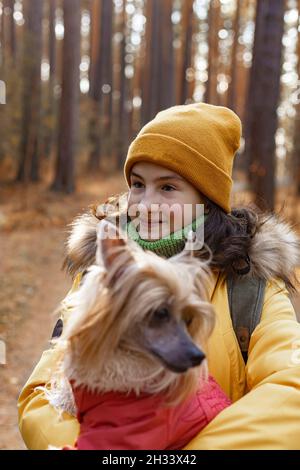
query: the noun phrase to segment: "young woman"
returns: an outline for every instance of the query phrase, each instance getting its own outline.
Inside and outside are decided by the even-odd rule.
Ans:
[[[106,208],[113,206],[118,217],[126,210],[128,235],[145,249],[151,250],[162,256],[169,257],[183,249],[187,226],[197,226],[196,210],[191,212],[181,225],[175,211],[188,205],[194,208],[204,203],[204,240],[212,254],[213,283],[209,295],[217,316],[216,326],[209,341],[207,354],[210,373],[234,403],[223,411],[188,444],[187,449],[300,449],[300,328],[288,294],[293,288],[294,267],[299,263],[299,240],[291,228],[274,215],[266,216],[248,208],[231,209],[232,169],[234,156],[240,144],[241,123],[237,115],[227,108],[200,103],[172,107],[161,112],[141,130],[129,147],[124,172],[129,187],[125,209],[118,204],[118,198],[110,198],[105,207],[97,208],[90,214],[79,217],[74,223],[69,241],[66,265],[75,279],[72,290],[77,288],[86,268],[94,262],[96,227],[99,220],[107,215]],[[34,388],[48,383],[50,370],[57,362],[56,348],[45,351],[19,397],[20,430],[29,449],[46,449],[49,443],[59,446],[75,442],[79,428],[76,419],[65,412],[62,420],[41,391]],[[251,336],[246,367],[233,327],[228,303],[227,286],[228,275],[266,279],[261,320]],[[143,206],[145,211],[130,217],[131,208]],[[58,327],[62,328],[70,312],[63,312]],[[146,235],[156,228],[155,240]],[[169,223],[168,213],[170,208],[174,216]],[[208,256],[200,249],[195,256]],[[139,231],[133,223],[136,218],[140,224]]]

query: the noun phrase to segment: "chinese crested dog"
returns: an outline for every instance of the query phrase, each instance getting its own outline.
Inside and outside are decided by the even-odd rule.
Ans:
[[[193,256],[193,251],[187,248],[192,239],[187,240],[185,250],[167,260],[151,252],[144,251],[135,243],[126,239],[113,224],[104,220],[97,225],[97,242],[96,263],[88,268],[78,288],[65,299],[72,311],[56,344],[61,357],[59,371],[53,375],[52,388],[45,390],[51,404],[62,411],[70,411],[72,398],[80,425],[80,433],[74,448],[79,449],[171,449],[182,448],[212,419],[224,408],[229,405],[229,401],[213,378],[208,375],[205,355],[206,343],[214,327],[215,315],[207,293],[211,277],[209,263]]]

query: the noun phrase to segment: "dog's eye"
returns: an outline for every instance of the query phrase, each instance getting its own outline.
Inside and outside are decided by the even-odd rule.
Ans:
[[[164,320],[168,320],[170,317],[171,316],[169,310],[166,308],[162,308],[155,311],[154,314],[155,319],[162,321]]]
[[[186,326],[190,326],[193,320],[193,318],[192,317],[188,317],[184,319]]]

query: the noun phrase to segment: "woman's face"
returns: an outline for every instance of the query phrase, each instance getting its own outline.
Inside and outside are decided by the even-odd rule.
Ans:
[[[131,220],[135,220],[136,228],[141,238],[145,240],[157,240],[181,229],[192,222],[197,217],[199,217],[203,210],[204,199],[200,192],[178,174],[164,167],[148,162],[141,162],[135,164],[132,168],[131,172],[129,198],[128,203],[128,212]]]

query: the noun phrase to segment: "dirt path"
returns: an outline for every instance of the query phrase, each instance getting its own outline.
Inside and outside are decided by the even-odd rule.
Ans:
[[[1,245],[3,252],[13,254],[13,258],[4,259],[3,279],[0,280],[3,287],[1,298],[5,291],[9,296],[1,302],[1,310],[3,315],[7,315],[6,323],[8,326],[2,334],[5,338],[7,346],[7,365],[1,369],[2,383],[0,399],[0,427],[5,430],[1,438],[0,447],[6,449],[20,449],[25,447],[18,431],[16,402],[20,389],[27,379],[35,363],[39,360],[42,350],[47,348],[55,320],[51,313],[70,287],[70,280],[60,270],[62,256],[63,236],[59,229],[51,230],[41,230],[31,233],[18,232],[5,239],[0,236]]]

